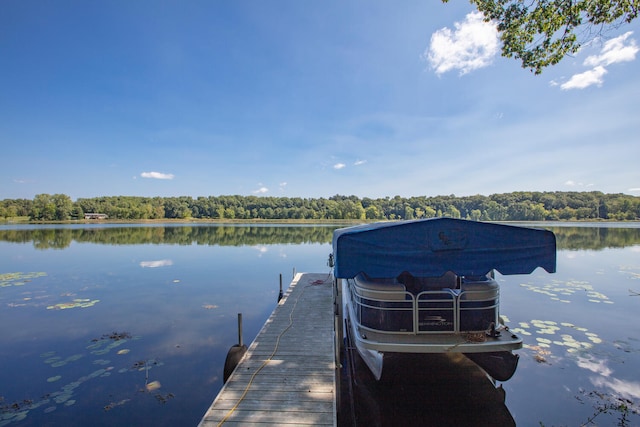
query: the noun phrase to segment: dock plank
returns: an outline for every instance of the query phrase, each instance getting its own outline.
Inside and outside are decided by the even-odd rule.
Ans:
[[[319,425],[333,426],[337,425],[333,319],[333,294],[331,277],[325,274],[297,273],[286,292],[241,361],[201,420],[199,427],[209,427],[223,425],[263,426],[274,425],[297,426]]]

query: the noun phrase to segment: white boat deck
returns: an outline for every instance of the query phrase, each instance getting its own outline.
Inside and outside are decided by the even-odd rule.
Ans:
[[[273,425],[298,425],[335,426],[337,422],[336,407],[336,395],[332,277],[326,274],[297,273],[286,292],[241,361],[207,411],[198,426],[205,427],[224,425],[260,426]]]

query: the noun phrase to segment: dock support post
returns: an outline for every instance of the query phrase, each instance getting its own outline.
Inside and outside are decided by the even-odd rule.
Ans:
[[[283,274],[280,274],[279,277],[279,292],[277,302],[278,302],[282,299],[283,295],[282,275]]]
[[[228,352],[226,358],[223,373],[223,384],[227,382],[228,379],[246,352],[247,350],[247,346],[243,344],[242,333],[242,313],[238,313],[238,344],[232,346]]]

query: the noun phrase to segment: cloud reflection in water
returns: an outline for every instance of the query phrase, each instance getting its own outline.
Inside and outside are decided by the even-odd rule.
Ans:
[[[173,261],[169,259],[163,259],[165,260],[145,261],[140,262],[140,266],[144,268],[155,268],[169,266],[173,265]]]

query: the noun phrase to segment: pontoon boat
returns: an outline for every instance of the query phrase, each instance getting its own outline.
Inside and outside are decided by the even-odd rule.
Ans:
[[[511,352],[522,347],[522,339],[507,329],[499,314],[499,286],[494,277],[494,270],[504,275],[528,274],[541,267],[551,274],[556,270],[556,245],[554,233],[546,230],[448,218],[432,219],[368,224],[335,230],[333,238],[333,258],[337,295],[343,299],[347,329],[358,351],[377,380],[381,379],[385,353],[463,353],[496,380],[507,381],[517,369],[518,356]]]

